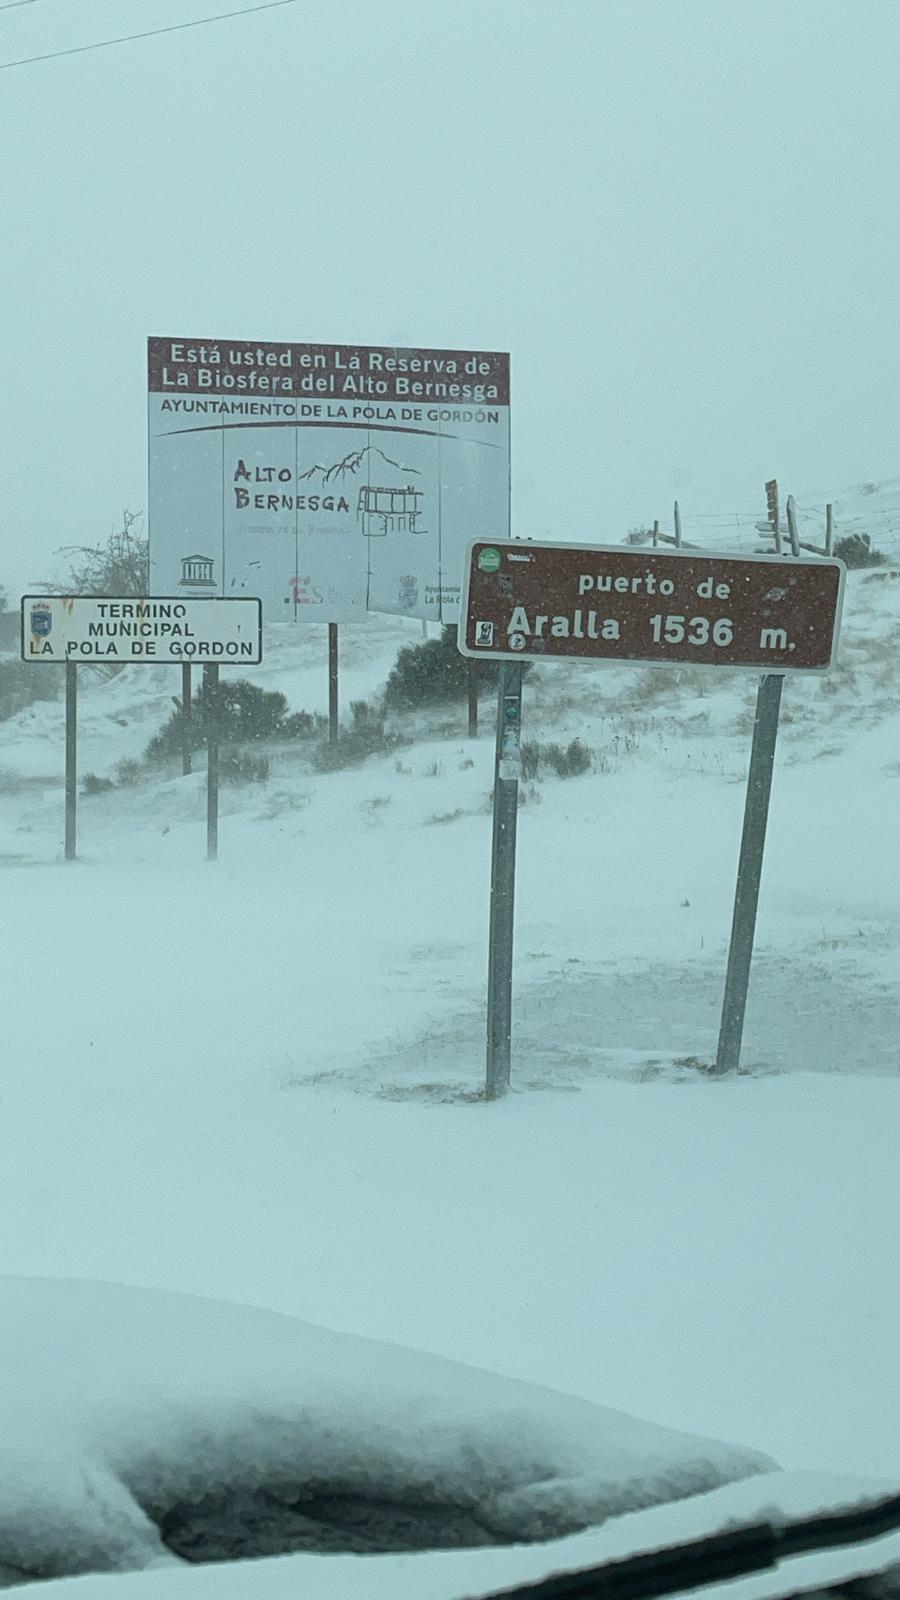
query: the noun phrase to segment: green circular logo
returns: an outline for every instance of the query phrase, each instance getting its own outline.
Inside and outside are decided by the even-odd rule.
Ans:
[[[500,567],[502,560],[501,552],[493,547],[486,547],[480,551],[477,560],[477,566],[480,571],[491,573],[496,572]]]

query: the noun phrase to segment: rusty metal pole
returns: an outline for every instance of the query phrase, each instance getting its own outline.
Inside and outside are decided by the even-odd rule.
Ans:
[[[775,553],[782,554],[782,544],[779,503],[777,489],[777,485],[774,496],[774,512],[772,520],[772,525],[774,541]]]

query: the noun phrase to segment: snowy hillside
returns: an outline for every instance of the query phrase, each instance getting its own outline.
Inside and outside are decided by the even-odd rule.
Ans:
[[[481,1100],[493,734],[490,698],[484,698],[479,740],[467,740],[463,706],[418,713],[404,725],[410,744],[337,773],[315,771],[306,747],[272,746],[269,782],[223,790],[219,862],[205,862],[205,774],[149,776],[79,800],[79,861],[62,863],[62,704],[41,703],[0,726],[0,862],[4,867],[4,1066],[0,1082],[2,1273],[98,1279],[235,1300],[538,1383],[682,1432],[735,1440],[787,1469],[900,1482],[900,1449],[891,1405],[900,1322],[897,1189],[900,780],[900,578],[865,570],[848,575],[840,665],[832,676],[786,684],[741,1077],[712,1083],[700,1068],[715,1052],[755,691],[752,677],[541,663],[525,684],[525,739],[589,745],[593,770],[564,780],[548,769],[525,783],[520,821],[512,1094],[500,1104]],[[116,677],[80,673],[80,772],[115,778],[121,758],[139,756],[181,692],[177,670],[128,668]],[[273,631],[254,681],[285,692],[292,710],[326,708],[325,630]],[[378,619],[341,633],[342,703],[378,696],[400,644],[418,642],[419,625]],[[497,1582],[533,1571],[490,1551]]]

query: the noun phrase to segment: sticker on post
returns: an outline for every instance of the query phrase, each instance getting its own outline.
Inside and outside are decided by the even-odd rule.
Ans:
[[[498,764],[498,777],[504,781],[517,781],[521,775],[521,762],[520,731],[517,720],[509,720],[503,730],[502,741]],[[510,719],[517,719],[518,707],[508,704],[505,708],[505,716]]]

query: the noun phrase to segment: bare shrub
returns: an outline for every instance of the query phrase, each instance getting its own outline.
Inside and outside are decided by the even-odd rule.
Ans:
[[[566,746],[553,742],[543,744],[536,741],[524,741],[521,748],[522,777],[526,780],[540,779],[545,768],[549,768],[562,778],[578,776],[592,769],[592,752],[580,739],[575,738]]]
[[[220,783],[237,786],[268,782],[270,770],[270,763],[267,757],[247,750],[231,748],[221,752],[219,762],[219,773]]]

